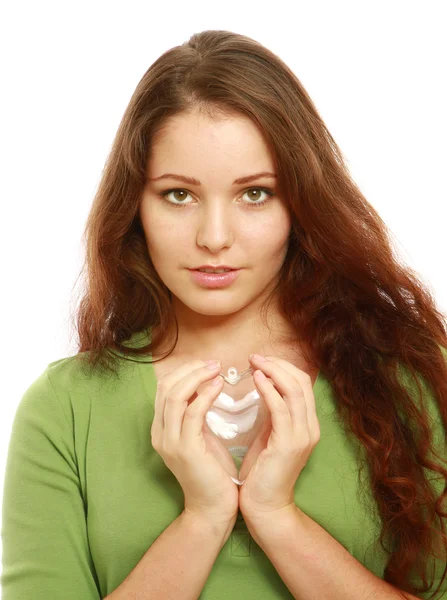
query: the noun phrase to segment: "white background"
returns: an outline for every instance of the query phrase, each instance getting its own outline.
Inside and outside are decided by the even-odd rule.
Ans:
[[[45,369],[49,362],[77,353],[69,320],[74,288],[83,257],[82,232],[114,135],[134,89],[149,66],[167,49],[185,42],[194,33],[208,29],[225,29],[253,37],[281,57],[299,77],[345,156],[350,169],[362,191],[393,232],[401,255],[433,289],[440,310],[447,311],[447,285],[445,275],[447,92],[446,60],[447,56],[446,2],[425,0],[338,1],[212,2],[170,2],[30,1],[5,1],[0,14],[1,89],[0,100],[1,215],[2,339],[1,349],[2,389],[0,408],[0,492],[3,485],[6,456],[13,417],[23,393]]]

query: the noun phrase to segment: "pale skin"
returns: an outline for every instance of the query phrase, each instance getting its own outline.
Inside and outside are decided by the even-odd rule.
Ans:
[[[242,116],[232,116],[224,120],[215,120],[196,112],[177,116],[169,123],[164,135],[153,144],[147,167],[148,181],[141,198],[140,215],[152,261],[160,277],[173,294],[173,306],[179,325],[179,338],[174,352],[166,359],[154,364],[158,376],[188,360],[220,360],[225,374],[230,366],[245,371],[250,353],[273,354],[289,360],[301,368],[307,369],[294,333],[274,305],[269,311],[267,327],[262,321],[259,314],[261,303],[275,284],[287,251],[291,220],[287,206],[279,194],[276,177],[261,176],[242,184],[233,184],[235,179],[263,172],[275,174],[274,162],[263,136],[250,119]],[[203,289],[193,282],[187,269],[204,264],[222,264],[243,268],[236,282],[223,289]],[[196,185],[171,178],[151,182],[167,172],[194,178],[202,184]],[[159,194],[174,187],[178,190],[167,195],[167,201],[163,201]],[[155,358],[169,348],[171,340],[166,340],[166,348],[160,348]],[[265,200],[266,204],[259,207],[249,206]],[[274,195],[270,197],[260,187],[269,189]],[[187,204],[178,208],[174,204]]]

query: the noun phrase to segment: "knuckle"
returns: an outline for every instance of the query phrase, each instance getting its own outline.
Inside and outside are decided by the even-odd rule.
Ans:
[[[162,446],[161,450],[164,456],[165,456],[172,459],[176,456],[177,452],[176,448],[173,447],[170,443],[165,440],[164,440],[162,444]]]
[[[175,403],[175,399],[173,395],[172,394],[168,394],[166,397],[166,404],[171,405],[173,405]]]
[[[303,386],[307,386],[312,380],[311,376],[306,372],[302,371],[296,377],[294,381],[295,384],[294,388],[299,390],[299,393],[303,394],[302,393],[302,388]]]
[[[276,408],[277,413],[283,416],[287,416],[290,414],[289,409],[286,404],[282,403]]]
[[[205,361],[201,360],[195,360],[190,363],[192,368],[192,369],[189,374],[190,378],[198,375],[199,374],[203,374],[204,370],[207,365]]]
[[[184,419],[188,419],[188,420],[192,419],[196,419],[200,414],[200,410],[199,410],[196,405],[194,408],[192,404],[191,407],[187,409],[184,415]]]
[[[301,395],[301,391],[298,387],[297,385],[288,385],[285,390],[285,395],[289,397],[290,398],[294,398]]]
[[[293,396],[304,397],[303,389],[302,388],[300,385],[294,385],[291,391]],[[310,378],[309,379],[310,381]]]

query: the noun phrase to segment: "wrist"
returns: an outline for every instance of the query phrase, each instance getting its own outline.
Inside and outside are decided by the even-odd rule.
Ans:
[[[210,515],[202,512],[196,512],[185,507],[181,515],[182,520],[186,522],[194,529],[198,529],[214,537],[219,537],[223,539],[225,543],[232,531],[237,518],[237,512],[231,517]]]

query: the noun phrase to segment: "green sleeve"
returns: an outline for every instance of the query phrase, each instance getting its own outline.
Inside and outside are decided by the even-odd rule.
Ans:
[[[97,580],[88,544],[85,508],[81,492],[74,446],[74,431],[69,426],[53,388],[47,369],[25,392],[17,408],[12,426],[5,471],[2,512],[2,600],[99,600],[100,596]]]
[[[433,440],[434,448],[441,457],[444,468],[447,468],[447,446],[446,433],[442,421],[440,410],[432,389],[423,378],[419,378],[421,384],[423,395],[431,421],[431,429],[433,436]],[[446,565],[447,556],[444,554],[444,558],[430,558],[428,572],[430,577],[431,569],[434,569],[434,580],[433,585],[429,591],[423,594],[417,596],[423,599],[428,599],[433,592],[437,589]],[[444,480],[441,475],[430,470],[426,470],[429,479],[438,496],[441,494],[444,488]],[[435,600],[447,600],[447,574],[438,593]],[[441,352],[447,361],[447,350],[440,345]],[[443,518],[443,522],[447,534],[447,519]],[[416,578],[411,580],[419,584],[421,583],[420,579]],[[431,457],[436,463],[438,460],[433,454]],[[413,389],[417,391],[413,383]]]

